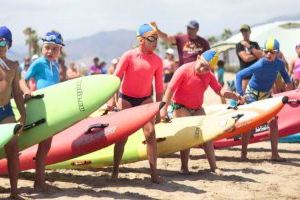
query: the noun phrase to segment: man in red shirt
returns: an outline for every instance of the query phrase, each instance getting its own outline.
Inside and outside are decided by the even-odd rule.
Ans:
[[[114,73],[117,76],[122,79],[119,93],[118,106],[120,109],[124,109],[141,105],[153,102],[152,95],[152,80],[155,79],[155,87],[156,101],[161,101],[163,93],[163,74],[162,59],[153,51],[156,49],[157,45],[158,36],[155,28],[148,24],[144,24],[139,27],[137,38],[139,42],[139,47],[128,51],[122,55]],[[157,183],[161,182],[161,178],[157,175],[157,169],[156,142],[154,124],[154,119],[144,126],[143,129],[146,140],[147,146],[148,159],[150,164],[152,182]],[[114,162],[112,178],[118,178],[119,166],[124,150],[124,145],[126,144],[127,138],[126,140],[116,143],[114,149]],[[114,104],[114,100],[111,100],[108,104],[108,108],[111,108]],[[160,117],[158,113],[156,121],[160,121]]]
[[[206,50],[202,55],[198,55],[196,61],[185,64],[178,69],[174,74],[170,82],[163,98],[163,100],[166,104],[161,111],[161,117],[166,116],[167,112],[167,108],[170,104],[172,99],[172,103],[171,105],[174,111],[174,117],[180,117],[201,115],[205,115],[205,111],[202,107],[204,95],[205,90],[210,86],[214,91],[217,95],[232,99],[241,100],[237,94],[230,91],[225,91],[216,79],[214,75],[211,71],[215,66],[218,59],[218,53],[214,50]],[[217,168],[216,163],[213,144],[212,142],[206,142],[203,146],[209,162],[211,170],[216,173],[221,173],[221,171]],[[189,172],[188,165],[188,161],[190,149],[180,151],[181,159],[181,173],[188,174]]]
[[[181,34],[173,36],[170,36],[159,29],[158,28],[155,22],[151,22],[151,26],[152,24],[157,30],[158,36],[165,42],[171,44],[176,44],[177,46],[178,53],[179,57],[179,64],[182,65],[186,63],[191,62],[196,60],[198,55],[201,55],[202,53],[210,48],[208,41],[202,37],[198,36],[197,34],[199,30],[199,24],[196,20],[192,20],[188,23],[187,28],[187,34]]]

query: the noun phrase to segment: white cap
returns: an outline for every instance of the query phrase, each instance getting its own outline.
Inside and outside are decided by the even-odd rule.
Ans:
[[[167,54],[174,55],[174,50],[172,48],[168,48],[166,51]]]
[[[118,59],[117,58],[113,58],[115,59],[112,59],[111,63],[113,64],[117,64],[118,63]]]
[[[36,54],[34,54],[31,58],[31,62],[32,62],[38,58],[40,57]]]

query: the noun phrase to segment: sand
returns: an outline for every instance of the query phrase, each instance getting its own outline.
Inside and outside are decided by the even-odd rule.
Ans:
[[[149,166],[147,161],[143,161],[121,166],[120,177],[116,182],[110,179],[111,168],[105,168],[93,171],[62,170],[52,171],[47,171],[47,182],[52,186],[48,193],[35,193],[32,188],[34,175],[34,170],[21,173],[19,183],[20,192],[24,199],[132,199],[211,199],[300,199],[300,179],[299,174],[300,170],[300,144],[284,144],[280,143],[279,146],[281,156],[287,158],[288,162],[272,162],[269,160],[270,156],[270,142],[265,142],[249,145],[249,151],[248,155],[249,161],[245,162],[240,162],[240,147],[234,147],[222,150],[216,150],[217,165],[223,171],[223,175],[217,175],[210,172],[207,160],[202,149],[192,148],[189,164],[191,175],[182,175],[178,173],[180,166],[180,161],[178,152],[167,157],[158,159],[158,165],[159,173],[166,181],[161,184],[155,184],[150,182],[149,175]],[[0,179],[0,199],[4,199],[8,197],[9,189],[9,183],[8,178],[2,176]],[[214,93],[210,89],[206,95],[205,104],[219,103],[220,99],[212,94]],[[226,79],[233,77],[227,74]]]

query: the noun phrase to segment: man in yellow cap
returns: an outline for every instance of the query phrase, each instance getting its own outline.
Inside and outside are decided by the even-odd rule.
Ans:
[[[161,117],[165,117],[167,113],[167,108],[170,104],[172,99],[172,103],[171,105],[173,109],[175,117],[180,117],[201,115],[205,115],[205,112],[202,106],[204,95],[205,90],[210,86],[214,91],[218,95],[233,99],[239,100],[239,96],[235,93],[222,89],[222,86],[219,84],[214,75],[211,71],[215,66],[218,59],[218,53],[214,50],[206,50],[202,55],[198,55],[197,60],[183,65],[175,72],[168,86],[164,96],[163,100],[166,104],[161,111]],[[212,173],[213,172],[220,174],[221,172],[216,165],[216,161],[214,151],[213,142],[206,142],[203,146],[209,162]],[[180,151],[181,159],[181,168],[180,172],[184,174],[189,174],[188,163],[190,149],[187,149]]]

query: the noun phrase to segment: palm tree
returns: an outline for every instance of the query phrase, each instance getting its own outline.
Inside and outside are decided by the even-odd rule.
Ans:
[[[28,45],[28,54],[30,57],[34,54],[39,54],[40,52],[40,47],[38,42],[39,40],[38,34],[37,36],[35,29],[34,31],[31,27],[27,27],[23,32],[27,37],[26,41],[26,45]]]
[[[231,37],[232,35],[232,33],[230,29],[224,29],[224,30],[221,36],[222,39],[225,40]]]

